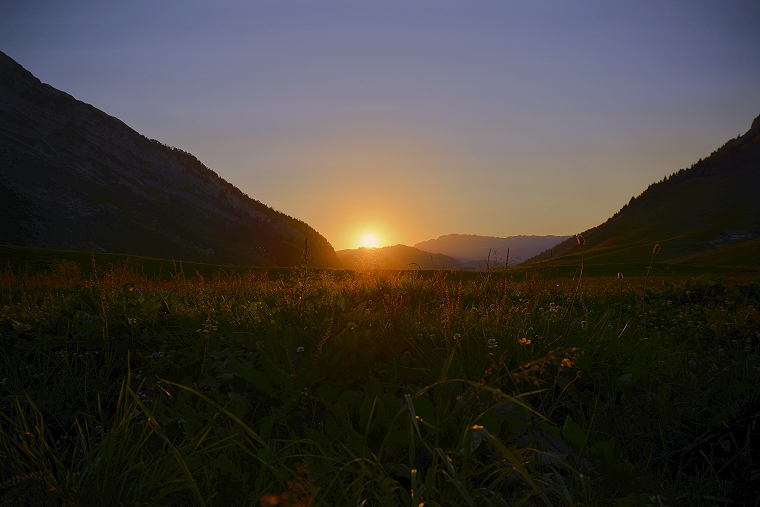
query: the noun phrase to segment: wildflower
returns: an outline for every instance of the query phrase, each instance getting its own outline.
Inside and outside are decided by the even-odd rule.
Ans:
[[[261,497],[261,506],[263,507],[278,506],[280,503],[280,499],[278,495],[274,494],[266,494]]]
[[[562,363],[561,363],[563,367],[568,368],[569,368],[573,366],[572,362],[569,358],[565,357],[567,358],[563,358]]]
[[[520,345],[525,346],[531,344],[531,340],[526,338],[527,337],[524,337],[520,339],[519,338],[518,342]]]
[[[455,340],[457,340],[461,337],[460,333],[456,333],[453,335],[453,339]]]
[[[498,342],[494,339],[492,338],[487,340],[487,346],[492,349],[498,347]]]
[[[296,352],[299,353],[304,352],[304,348],[303,346],[299,346],[298,348],[297,346]]]
[[[653,255],[657,255],[660,252],[661,248],[660,244],[658,243],[654,246],[653,251]]]
[[[579,234],[576,234],[576,238],[578,245],[583,246],[585,243],[586,242],[584,237],[581,233],[577,233]]]
[[[621,280],[623,279],[623,275],[622,272],[618,272],[617,277],[620,281]]]
[[[588,322],[586,321],[581,321],[580,326],[581,324],[581,328],[585,330],[586,329],[588,328]]]

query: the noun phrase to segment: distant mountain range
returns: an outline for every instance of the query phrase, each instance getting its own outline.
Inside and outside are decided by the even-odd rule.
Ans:
[[[469,235],[454,234],[442,236],[436,239],[418,243],[413,247],[402,245],[388,246],[380,248],[364,248],[340,250],[336,252],[344,267],[350,269],[390,269],[394,270],[413,269],[485,269],[490,266],[503,267],[507,261],[507,252],[509,252],[509,265],[519,264],[522,260],[522,255],[534,254],[549,246],[566,239],[570,236],[517,236],[504,238]]]
[[[487,262],[493,263],[497,261],[503,266],[509,253],[509,265],[516,265],[571,237],[569,236],[523,236],[495,237],[459,234],[450,234],[415,244],[415,248],[426,251],[443,254],[455,258],[466,268],[485,268]]]
[[[687,169],[682,169],[650,185],[639,197],[634,197],[606,222],[582,233],[586,242],[583,247],[585,262],[598,264],[649,262],[655,242],[662,246],[656,261],[676,264],[742,266],[760,266],[760,115],[744,135],[727,142],[704,160],[700,160]],[[574,236],[529,259],[528,264],[553,258],[552,262],[558,264],[578,262],[581,249]]]
[[[337,251],[337,255],[345,268],[350,269],[389,269],[393,270],[418,269],[465,269],[464,265],[456,259],[442,254],[434,254],[401,244],[393,246],[388,246],[380,248],[367,248],[349,249]]]
[[[292,266],[301,263],[307,240],[311,266],[340,267],[337,256],[328,241],[305,223],[274,210],[249,197],[187,152],[144,137],[119,120],[40,81],[5,54],[0,53],[0,242],[14,245],[103,251],[227,264]]]

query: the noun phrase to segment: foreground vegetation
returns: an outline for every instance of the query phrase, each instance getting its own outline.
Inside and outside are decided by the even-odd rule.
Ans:
[[[751,284],[727,286],[714,279],[671,281],[651,278],[550,278],[546,273],[493,270],[465,277],[439,272],[360,272],[239,270],[190,276],[183,270],[152,277],[124,262],[105,268],[64,259],[43,273],[6,268],[0,282],[0,504],[65,505],[494,505],[758,505],[760,474],[758,423],[760,398],[760,286]]]

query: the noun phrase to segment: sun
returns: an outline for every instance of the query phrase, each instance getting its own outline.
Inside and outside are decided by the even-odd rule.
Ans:
[[[361,245],[362,247],[371,248],[376,248],[379,243],[378,237],[375,234],[369,233],[362,235]]]

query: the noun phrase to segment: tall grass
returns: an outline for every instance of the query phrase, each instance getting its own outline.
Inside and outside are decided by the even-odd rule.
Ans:
[[[151,279],[123,264],[85,274],[74,262],[62,262],[46,273],[3,272],[0,278],[0,450],[0,503],[90,505],[109,503],[129,505],[674,505],[753,504],[758,494],[757,418],[760,394],[760,290],[757,285],[726,286],[712,280],[664,284],[651,280],[654,290],[620,279],[551,280],[534,271],[516,282],[507,269],[489,270],[480,277],[461,278],[445,272],[334,272],[304,268],[270,278],[265,271],[190,276],[179,268],[169,280]],[[648,304],[638,303],[642,290]]]

